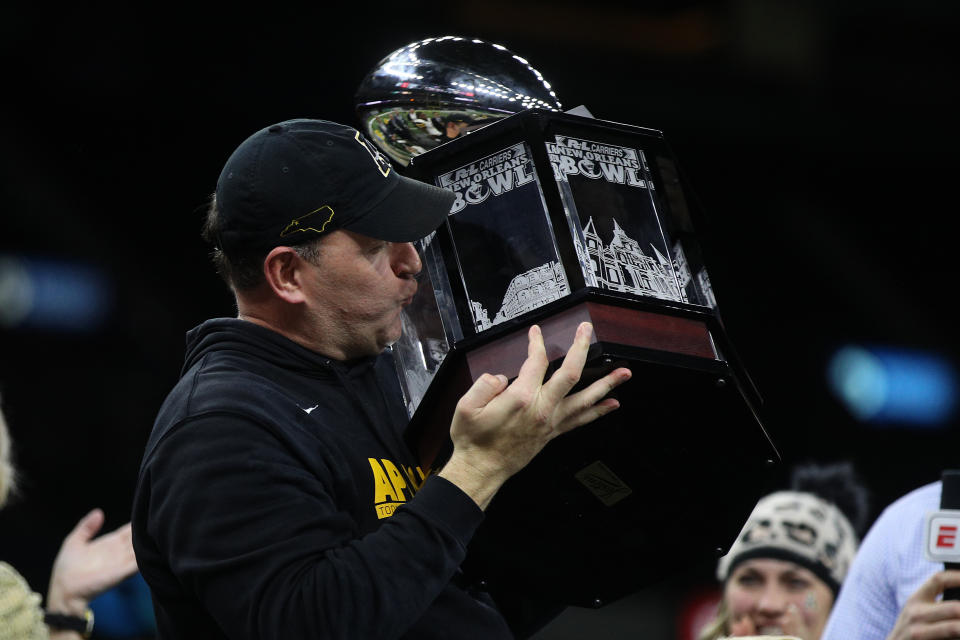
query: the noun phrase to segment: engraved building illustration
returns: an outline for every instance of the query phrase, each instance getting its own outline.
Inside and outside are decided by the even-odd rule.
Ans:
[[[613,238],[607,247],[597,234],[592,216],[583,230],[587,253],[598,286],[612,290],[632,293],[681,302],[685,301],[675,277],[674,268],[669,258],[665,257],[655,246],[651,245],[656,258],[645,255],[637,241],[629,237],[615,220]]]
[[[490,327],[544,305],[567,295],[570,291],[562,265],[559,261],[551,261],[515,276],[508,285],[501,307],[491,323],[487,310],[478,302],[472,301],[473,314],[477,331],[482,331]]]

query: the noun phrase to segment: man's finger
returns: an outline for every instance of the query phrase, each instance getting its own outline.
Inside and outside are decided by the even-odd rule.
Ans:
[[[529,393],[534,391],[540,387],[549,364],[540,327],[533,324],[528,331],[528,348],[527,357],[520,369],[518,375],[513,384],[517,389]]]
[[[911,637],[920,640],[951,640],[960,637],[960,621],[953,620],[938,622],[916,631]]]
[[[542,394],[547,403],[558,403],[579,382],[586,360],[593,333],[592,323],[584,322],[578,326],[573,343],[567,352],[561,365],[544,386]]]
[[[485,373],[479,377],[458,402],[458,408],[469,413],[481,410],[485,407],[507,387],[507,378],[503,375],[494,375]]]
[[[594,421],[603,416],[619,408],[620,404],[617,399],[609,398],[574,413],[568,415],[566,419],[558,424],[556,431],[558,435],[562,434]]]
[[[632,372],[625,368],[618,368],[590,385],[586,388],[570,396],[563,401],[560,420],[558,420],[558,431],[562,433],[592,421],[618,408],[621,404],[615,399],[605,397],[618,386],[631,378]]]
[[[950,570],[946,571],[940,571],[930,576],[909,599],[918,602],[933,602],[939,594],[948,588],[960,587],[960,570]]]
[[[949,620],[956,620],[960,625],[960,602],[947,600],[938,602],[917,604],[912,608],[910,619],[911,623],[925,623],[929,624]]]

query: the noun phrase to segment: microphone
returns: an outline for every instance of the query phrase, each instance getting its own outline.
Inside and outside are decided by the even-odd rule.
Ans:
[[[940,506],[940,510],[928,515],[925,536],[925,555],[928,560],[935,562],[943,562],[946,570],[960,569],[960,470],[943,470],[941,479],[942,483]],[[960,600],[960,588],[945,589],[943,596],[943,600]]]
[[[960,470],[946,470],[942,472],[941,510],[960,510]],[[960,600],[960,588],[952,588],[945,590],[943,595],[943,599],[948,600]],[[945,562],[945,569],[960,569],[960,555],[959,553],[953,562]]]

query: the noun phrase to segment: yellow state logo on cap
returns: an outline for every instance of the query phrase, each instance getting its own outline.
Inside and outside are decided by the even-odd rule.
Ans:
[[[330,222],[334,215],[334,211],[330,206],[325,205],[304,215],[294,219],[281,231],[280,236],[282,238],[289,236],[295,233],[312,231],[318,233],[324,232],[326,227]],[[319,213],[325,209],[329,210],[329,215],[318,229],[312,226],[304,226],[304,221],[314,215]]]

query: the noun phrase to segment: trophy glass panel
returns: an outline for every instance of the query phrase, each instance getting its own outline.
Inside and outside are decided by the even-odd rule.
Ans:
[[[459,328],[454,300],[446,274],[442,266],[442,257],[435,244],[436,232],[415,243],[424,267],[418,275],[418,290],[412,301],[401,313],[402,327],[401,336],[393,346],[394,362],[408,414],[411,418],[450,348],[451,340],[455,341],[462,338]]]
[[[544,197],[532,163],[529,147],[521,142],[442,174],[436,178],[436,184],[455,193],[456,199],[447,220],[447,227],[472,319],[474,332],[478,333],[570,294],[570,286],[558,252]]]
[[[667,156],[656,154],[655,164],[663,185],[660,201],[665,204],[669,214],[663,218],[666,236],[673,239],[672,252],[679,285],[690,303],[710,307],[716,310],[717,304],[713,294],[699,244],[696,238],[678,170],[673,160]]]
[[[553,143],[546,142],[547,151],[558,185],[586,284],[593,287],[682,303],[704,304],[700,295],[691,300],[689,283],[695,279],[683,273],[686,263],[685,256],[678,262],[661,222],[653,181],[642,150],[610,143],[582,139],[564,135],[555,135]]]

